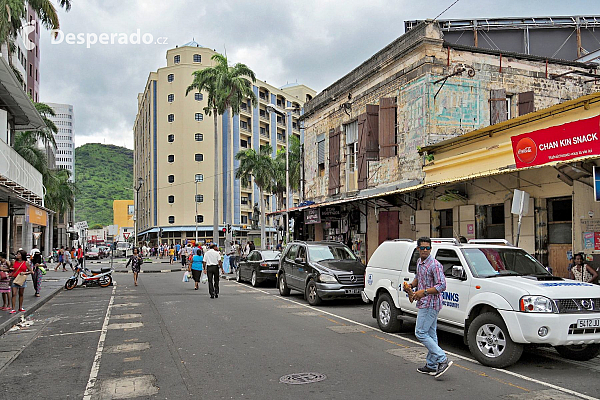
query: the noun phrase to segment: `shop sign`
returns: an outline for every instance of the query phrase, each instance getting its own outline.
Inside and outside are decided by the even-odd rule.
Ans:
[[[322,207],[321,210],[321,218],[324,220],[336,220],[341,219],[341,210],[339,206],[328,206],[326,207]]]
[[[310,208],[312,209],[308,209],[304,210],[305,224],[316,224],[321,222],[320,208]]]
[[[511,137],[514,158],[517,168],[537,166],[552,162],[569,160],[580,157],[594,155],[600,155],[600,116],[571,122]]]
[[[594,165],[593,169],[593,173],[594,195],[594,199],[596,202],[600,202],[600,167]],[[593,211],[589,211],[589,215],[592,219],[594,214]]]
[[[8,202],[0,202],[0,217],[8,217]]]
[[[37,225],[46,226],[47,224],[47,212],[36,207],[28,204],[27,203],[25,212],[26,216],[26,222]]]

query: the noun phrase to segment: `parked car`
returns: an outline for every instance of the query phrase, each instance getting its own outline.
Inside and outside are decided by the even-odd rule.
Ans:
[[[98,247],[101,257],[106,257],[110,256],[110,247],[106,246],[98,246]]]
[[[310,242],[294,241],[287,245],[279,263],[278,280],[277,285],[282,296],[288,296],[292,289],[302,292],[310,305],[319,305],[322,300],[338,298],[353,298],[360,297],[364,284],[364,276],[365,266],[353,253],[347,246],[339,242]]]
[[[484,365],[500,368],[510,366],[518,361],[526,345],[553,346],[562,357],[578,360],[589,360],[600,354],[600,287],[589,283],[569,280],[553,276],[532,256],[522,249],[497,240],[472,240],[464,245],[453,239],[432,239],[431,255],[443,265],[447,288],[442,294],[442,308],[439,314],[438,329],[461,335],[475,358]],[[364,295],[373,302],[372,317],[376,318],[380,329],[386,332],[398,331],[404,321],[415,322],[417,313],[416,302],[411,303],[402,288],[403,282],[413,282],[419,257],[416,241],[399,239],[384,242],[377,248],[368,262]]]
[[[96,259],[98,260],[102,258],[100,251],[98,248],[94,247],[95,248],[90,248],[85,254],[85,258],[88,259]]]
[[[236,271],[236,278],[237,282],[248,281],[255,287],[266,281],[276,282],[276,276],[279,266],[281,252],[269,250],[255,250],[250,253],[246,259],[240,261],[238,269]]]

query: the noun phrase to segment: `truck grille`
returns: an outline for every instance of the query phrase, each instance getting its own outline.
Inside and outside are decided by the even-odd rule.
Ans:
[[[557,307],[560,313],[567,313],[590,312],[600,312],[600,298],[580,298],[578,299],[554,299],[555,304]]]
[[[364,285],[364,275],[356,275],[347,274],[343,275],[337,275],[337,278],[340,283],[346,285]]]
[[[570,324],[568,333],[571,334],[589,334],[600,333],[600,328],[577,328],[577,324]]]

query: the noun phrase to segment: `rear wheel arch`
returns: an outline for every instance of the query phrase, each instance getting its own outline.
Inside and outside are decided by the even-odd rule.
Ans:
[[[377,318],[377,308],[378,298],[384,293],[388,294],[388,295],[392,296],[392,294],[386,288],[382,287],[381,287],[379,288],[378,288],[373,299],[372,316],[373,318]]]

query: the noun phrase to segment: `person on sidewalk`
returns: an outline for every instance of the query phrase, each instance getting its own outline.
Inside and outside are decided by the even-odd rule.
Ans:
[[[134,280],[134,285],[138,287],[137,279],[141,269],[141,265],[143,264],[143,259],[137,247],[133,248],[133,253],[130,257],[125,267],[126,269],[130,264],[132,265],[132,269]]]
[[[66,270],[66,264],[67,266],[68,264],[72,271],[74,270],[71,259],[71,254],[67,247],[63,252],[63,272],[67,271]]]
[[[203,255],[201,251],[194,254],[190,254],[191,258],[191,261],[188,267],[188,271],[190,271],[194,280],[195,284],[195,290],[199,290],[199,283],[201,279],[201,276],[203,272]]]
[[[56,272],[62,266],[63,268],[63,272],[65,269],[64,257],[65,251],[64,246],[61,246],[57,253],[58,257],[58,262],[56,266],[54,271]]]
[[[43,269],[39,268],[44,266],[41,253],[38,251],[34,253],[32,249],[32,255],[30,259],[33,272],[32,275],[32,280],[34,285],[35,293],[35,297],[40,297],[41,286],[42,278],[42,270]]]
[[[82,268],[83,270],[84,264],[84,252],[81,245],[79,245],[77,250],[76,252],[76,256],[78,264],[78,266]]]
[[[207,274],[210,298],[218,298],[219,290],[219,270],[222,264],[221,257],[220,253],[217,250],[218,248],[216,244],[213,244],[210,248],[204,255],[203,260],[204,268]]]
[[[19,312],[24,312],[23,304],[24,290],[27,285],[26,280],[22,285],[18,285],[13,282],[15,278],[20,275],[29,275],[33,273],[30,263],[27,260],[27,253],[23,250],[19,250],[16,254],[16,258],[13,265],[12,270],[10,274],[11,280],[11,287],[12,293],[11,304],[12,308],[10,312],[12,314],[16,313],[15,302],[18,292],[19,298]]]
[[[173,264],[175,255],[175,250],[173,245],[171,243],[170,249],[169,247],[169,252],[170,264]]]
[[[9,274],[11,267],[10,261],[6,257],[6,253],[0,251],[0,292],[2,296],[3,301],[3,305],[0,310],[5,311],[11,310],[11,294],[10,279]]]
[[[417,270],[415,278],[409,287],[418,289],[414,294],[417,304],[418,311],[415,331],[415,335],[428,350],[425,366],[417,368],[417,372],[441,377],[454,362],[449,361],[444,351],[439,347],[437,337],[437,322],[438,314],[442,306],[442,293],[446,288],[446,282],[442,265],[431,256],[431,239],[427,237],[418,238],[417,245],[420,257],[417,263]]]

